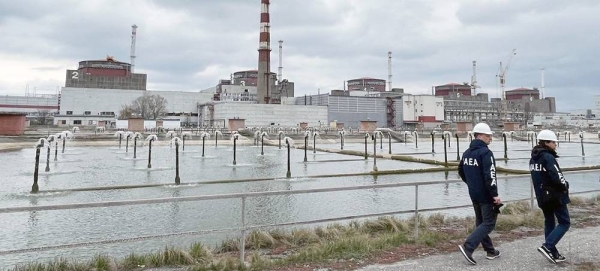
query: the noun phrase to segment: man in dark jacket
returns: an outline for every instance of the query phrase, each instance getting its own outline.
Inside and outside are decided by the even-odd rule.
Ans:
[[[473,204],[476,220],[476,228],[468,237],[463,245],[458,246],[465,259],[471,264],[475,266],[476,262],[471,255],[481,242],[483,248],[487,253],[486,258],[491,260],[500,256],[500,252],[494,248],[492,241],[489,235],[495,227],[497,216],[497,210],[501,204],[501,200],[498,195],[497,185],[495,160],[492,152],[488,147],[492,140],[493,133],[488,125],[484,123],[479,123],[474,127],[473,132],[475,138],[471,143],[469,148],[464,153],[458,167],[458,171],[461,178],[468,186],[469,194]]]
[[[538,205],[542,209],[545,220],[544,234],[545,232],[545,241],[538,251],[552,263],[562,262],[566,260],[557,250],[556,245],[568,230],[570,227],[570,218],[567,206],[570,201],[568,190],[570,185],[566,180],[556,160],[558,156],[555,150],[557,146],[557,137],[551,130],[543,130],[537,135],[538,145],[533,148],[530,161],[530,171]],[[558,222],[558,226],[556,226],[555,217]]]

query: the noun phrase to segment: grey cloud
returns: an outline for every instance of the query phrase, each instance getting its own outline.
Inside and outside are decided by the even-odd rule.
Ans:
[[[591,106],[590,99],[573,99],[572,93],[591,95],[598,82],[597,48],[600,43],[594,31],[599,22],[600,3],[590,0],[566,2],[559,0],[481,1],[477,0],[437,1],[281,0],[271,2],[272,68],[277,66],[277,40],[284,39],[284,75],[296,83],[298,94],[316,93],[316,88],[341,87],[343,80],[364,76],[387,78],[387,52],[392,50],[394,59],[394,87],[412,86],[406,92],[419,93],[428,92],[431,86],[451,82],[470,81],[472,60],[478,60],[478,80],[483,90],[495,97],[497,90],[497,72],[500,60],[505,62],[512,48],[518,48],[507,76],[507,88],[539,86],[539,68],[546,67],[546,89],[549,95],[556,95],[560,110]],[[255,68],[257,59],[260,0],[238,0],[216,1],[211,0],[97,1],[26,1],[0,1],[0,54],[17,54],[43,58],[68,59],[74,68],[80,60],[102,58],[109,54],[122,61],[129,60],[130,24],[139,25],[136,55],[137,71],[147,72],[151,89],[202,89],[215,85],[218,79],[227,78],[234,67]],[[196,75],[212,66],[220,66],[217,78]],[[51,66],[36,69],[41,71]]]

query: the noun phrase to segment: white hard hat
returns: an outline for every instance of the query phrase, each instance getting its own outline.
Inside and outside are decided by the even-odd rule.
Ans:
[[[538,141],[543,140],[548,141],[552,141],[556,142],[557,141],[557,137],[555,133],[549,130],[543,130],[537,135],[537,139]]]
[[[474,133],[478,133],[483,134],[492,135],[493,133],[488,125],[484,123],[477,123],[479,124],[475,125],[472,132]]]

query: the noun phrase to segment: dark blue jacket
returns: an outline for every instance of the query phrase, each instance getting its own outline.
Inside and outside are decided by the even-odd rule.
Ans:
[[[564,176],[556,159],[558,156],[555,152],[540,146],[535,146],[531,152],[530,167],[530,171],[538,204],[541,208],[541,203],[542,187],[545,187],[556,194],[561,204],[564,205],[570,203],[569,193],[568,195],[569,184],[564,177]]]
[[[469,148],[464,153],[458,167],[458,172],[462,180],[468,185],[470,198],[473,202],[482,203],[493,203],[493,198],[498,196],[496,173],[496,166],[494,157],[492,152],[488,147],[486,143],[479,139],[475,139],[471,143]]]

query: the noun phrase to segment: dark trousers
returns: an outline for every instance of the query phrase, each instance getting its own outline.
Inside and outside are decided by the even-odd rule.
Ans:
[[[472,253],[477,247],[481,244],[484,250],[488,252],[494,252],[495,249],[489,236],[490,233],[494,230],[497,218],[497,214],[493,210],[494,205],[491,203],[481,203],[473,202],[476,220],[476,228],[467,238],[464,245],[466,250]]]
[[[556,208],[542,209],[545,219],[545,225],[544,229],[545,237],[545,242],[543,245],[550,250],[553,254],[557,253],[556,245],[566,233],[570,227],[570,218],[568,210],[566,205],[562,205]],[[556,221],[558,221],[558,225],[556,225]]]

